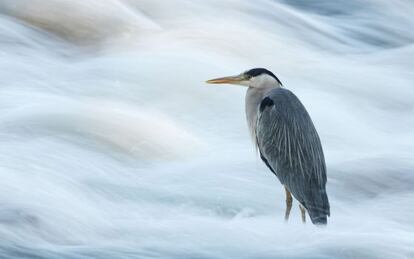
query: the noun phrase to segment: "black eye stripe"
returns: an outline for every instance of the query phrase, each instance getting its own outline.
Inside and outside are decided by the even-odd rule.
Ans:
[[[243,74],[245,75],[247,79],[249,79],[253,77],[258,76],[262,74],[266,74],[275,78],[277,82],[281,85],[282,85],[281,81],[270,71],[264,68],[254,68],[252,69],[247,71]]]

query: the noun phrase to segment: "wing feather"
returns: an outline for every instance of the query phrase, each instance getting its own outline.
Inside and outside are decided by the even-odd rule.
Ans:
[[[276,88],[269,92],[263,99],[265,105],[261,104],[258,113],[256,129],[256,141],[262,158],[268,166],[293,195],[308,211],[313,222],[320,223],[326,222],[326,216],[330,214],[329,202],[326,192],[326,169],[323,151],[319,137],[311,119],[305,108],[296,96],[288,90],[283,88]]]

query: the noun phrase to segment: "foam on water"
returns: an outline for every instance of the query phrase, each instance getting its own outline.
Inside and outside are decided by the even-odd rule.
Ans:
[[[295,1],[235,1],[231,0],[193,1],[113,0],[109,1],[19,0],[0,0],[0,253],[1,257],[84,258],[407,258],[414,257],[414,157],[413,80],[414,32],[413,3],[407,0]],[[244,88],[232,86],[207,86],[203,81],[214,77],[234,74],[256,66],[269,68],[301,99],[311,115],[322,139],[328,167],[328,192],[332,209],[328,227],[323,229],[301,224],[296,205],[288,225],[283,222],[284,194],[281,185],[256,156],[248,135],[244,112]]]

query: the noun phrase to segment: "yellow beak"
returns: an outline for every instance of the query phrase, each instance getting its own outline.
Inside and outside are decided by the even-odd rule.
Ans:
[[[232,76],[224,77],[213,79],[206,81],[206,83],[213,84],[241,84],[241,82],[245,81],[245,79],[242,75],[238,75],[236,76]]]

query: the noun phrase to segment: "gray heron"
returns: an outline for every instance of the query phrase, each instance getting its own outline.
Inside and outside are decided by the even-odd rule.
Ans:
[[[326,182],[327,182],[325,161],[321,143],[318,134],[308,113],[298,98],[290,91],[283,87],[281,81],[269,70],[262,68],[255,68],[234,76],[223,77],[209,80],[206,83],[215,84],[234,84],[248,87],[245,102],[246,113],[249,130],[262,160],[285,187],[286,201],[285,221],[289,219],[292,203],[292,195],[299,203],[303,223],[306,221],[306,210],[309,215],[313,224],[323,225],[327,224],[327,218],[330,214],[330,207],[326,190]]]

